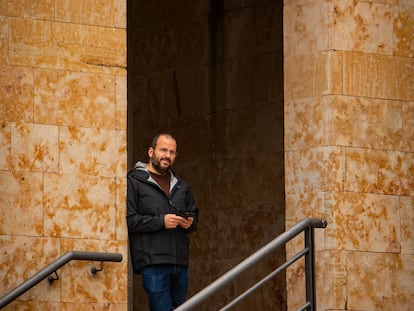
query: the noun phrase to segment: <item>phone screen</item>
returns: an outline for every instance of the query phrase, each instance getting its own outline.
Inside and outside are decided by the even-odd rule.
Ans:
[[[183,216],[183,217],[187,218],[196,216],[195,215],[195,213],[193,212],[185,212]]]

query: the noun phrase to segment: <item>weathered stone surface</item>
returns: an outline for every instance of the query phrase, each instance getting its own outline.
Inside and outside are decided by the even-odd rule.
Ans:
[[[68,251],[81,250],[114,251],[124,254],[123,263],[105,264],[105,274],[93,278],[89,272],[92,262],[69,264],[58,271],[60,279],[51,285],[45,279],[5,308],[5,310],[127,310],[127,237],[125,219],[126,127],[126,1],[120,0],[100,1],[32,0],[1,0],[0,5],[0,246],[2,250],[0,268],[0,293],[8,292]]]

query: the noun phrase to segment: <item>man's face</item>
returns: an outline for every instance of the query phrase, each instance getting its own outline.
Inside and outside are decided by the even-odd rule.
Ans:
[[[176,142],[173,138],[166,136],[160,136],[158,139],[157,144],[155,148],[150,147],[148,151],[149,158],[152,166],[159,174],[164,174],[170,169],[174,162],[176,157],[176,152],[177,148],[176,146]]]

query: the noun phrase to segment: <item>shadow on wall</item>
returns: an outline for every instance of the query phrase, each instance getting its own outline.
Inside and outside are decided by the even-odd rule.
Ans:
[[[178,139],[178,155],[174,171],[191,185],[200,210],[199,230],[191,236],[190,296],[200,290],[279,234],[284,231],[285,216],[284,205],[283,120],[283,3],[279,1],[252,6],[245,6],[217,1],[198,0],[181,2],[159,1],[128,1],[128,165],[130,169],[137,160],[147,161],[147,150],[153,136],[160,131],[169,131]],[[259,306],[271,310],[284,310],[286,305],[285,275],[281,275],[239,306],[236,310],[250,310]],[[282,249],[279,254],[267,260],[204,305],[202,310],[212,310],[259,276],[270,273],[270,266],[285,260],[285,253]],[[130,294],[135,311],[148,307],[139,276],[131,276],[133,284]]]

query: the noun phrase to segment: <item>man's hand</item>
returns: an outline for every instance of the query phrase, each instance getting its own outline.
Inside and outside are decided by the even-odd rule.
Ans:
[[[176,226],[181,226],[182,228],[187,229],[190,227],[193,222],[193,217],[186,218],[172,214],[166,214],[164,217],[164,224],[166,229],[172,229],[178,227]]]
[[[179,217],[183,219],[182,220],[179,224],[182,228],[187,229],[192,225],[193,221],[193,217],[183,218],[185,217]]]

